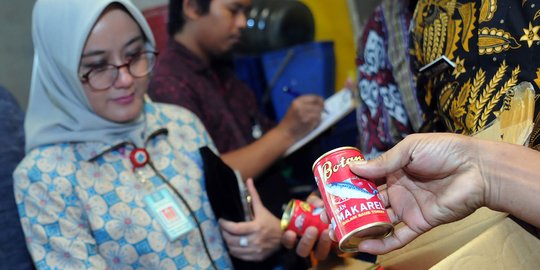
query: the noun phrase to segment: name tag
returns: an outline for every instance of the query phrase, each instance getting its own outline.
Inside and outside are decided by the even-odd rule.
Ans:
[[[181,236],[194,229],[194,225],[183,212],[171,195],[168,189],[163,188],[142,198],[152,215],[159,223],[165,232],[169,240],[172,241],[176,240]]]
[[[419,71],[421,76],[422,76],[429,79],[430,78],[434,77],[451,68],[452,69],[454,69],[457,65],[445,56],[443,55],[432,62],[422,67]]]

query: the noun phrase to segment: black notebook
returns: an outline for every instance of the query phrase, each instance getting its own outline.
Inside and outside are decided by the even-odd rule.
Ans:
[[[199,148],[204,162],[205,184],[207,193],[209,198],[210,204],[217,219],[221,218],[236,222],[246,221],[246,215],[244,207],[243,198],[244,195],[239,186],[237,174],[227,165],[208,147]]]
[[[250,219],[250,214],[246,215],[249,210],[245,198],[246,193],[244,187],[240,188],[237,174],[227,165],[208,147],[202,147],[200,151],[204,164],[204,171],[206,180],[205,184],[210,203],[217,219],[221,218],[235,222],[241,222]],[[286,269],[307,269],[307,261],[295,254],[294,251],[280,250],[265,260],[258,262],[245,261],[231,256],[231,260],[236,270],[250,270],[254,269],[261,270],[273,270],[275,265],[282,264],[287,265]]]

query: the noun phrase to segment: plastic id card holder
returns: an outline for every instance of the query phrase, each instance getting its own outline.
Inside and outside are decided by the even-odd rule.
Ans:
[[[456,64],[445,56],[446,55],[441,56],[430,63],[426,65],[419,69],[420,75],[423,76],[428,79],[437,76],[443,72],[450,69],[453,70],[456,66]]]
[[[172,241],[176,240],[181,236],[194,229],[194,225],[182,211],[179,206],[166,188],[162,188],[144,197],[144,201],[152,215],[159,223],[165,232],[169,240]]]

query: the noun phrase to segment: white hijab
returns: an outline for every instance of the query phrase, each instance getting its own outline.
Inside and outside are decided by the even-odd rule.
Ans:
[[[145,122],[143,114],[136,120],[130,123],[122,124],[111,122],[97,115],[92,109],[87,99],[78,75],[78,71],[80,60],[85,43],[91,30],[105,8],[113,3],[117,3],[125,7],[141,28],[151,47],[155,48],[155,43],[151,30],[141,12],[128,0],[38,0],[34,6],[32,26],[32,34],[34,45],[34,60],[29,102],[25,123],[26,148],[27,152],[36,147],[47,144],[67,142],[96,142],[111,143],[121,139],[130,140],[136,144],[141,145]]]

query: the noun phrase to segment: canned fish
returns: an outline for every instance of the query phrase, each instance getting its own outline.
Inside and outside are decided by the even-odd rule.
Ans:
[[[283,214],[281,221],[281,228],[284,230],[291,230],[295,232],[299,235],[303,235],[304,231],[310,226],[315,226],[319,231],[319,233],[328,228],[328,224],[321,221],[320,216],[323,208],[316,208],[312,205],[304,201],[292,199],[288,204],[286,209]]]
[[[379,197],[376,185],[371,181],[360,178],[351,172],[348,165],[351,161],[365,160],[359,150],[353,147],[342,147],[327,152],[317,159],[313,165],[312,169],[326,209],[327,214],[338,240],[338,248],[344,252],[355,252],[360,242],[365,239],[383,238],[393,233],[393,226]]]

